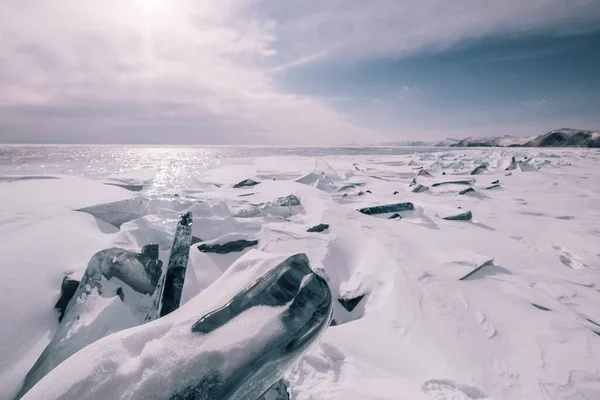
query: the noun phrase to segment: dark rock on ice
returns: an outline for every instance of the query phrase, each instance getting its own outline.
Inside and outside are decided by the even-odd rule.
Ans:
[[[544,311],[550,311],[552,310],[548,308],[534,303],[532,303],[533,306],[538,309]]]
[[[187,212],[180,216],[175,233],[165,277],[162,298],[160,313],[161,317],[166,315],[179,308],[189,256],[189,250],[192,238],[191,232],[192,228],[192,212]]]
[[[401,215],[399,213],[395,213],[393,214],[389,217],[387,218],[390,219],[402,219]]]
[[[250,179],[246,179],[234,185],[233,188],[236,188],[251,187],[256,185],[260,183]]]
[[[413,204],[409,202],[403,202],[405,203],[400,203],[385,205],[369,207],[364,208],[357,210],[360,212],[367,215],[374,215],[381,214],[398,212],[407,211],[411,211],[415,209]]]
[[[424,169],[421,169],[418,173],[417,175],[419,176],[428,177],[433,177],[433,175]]]
[[[399,192],[398,191],[394,191],[393,194],[394,195],[399,194]]]
[[[508,173],[506,174],[504,175],[506,176],[512,176],[512,173]]]
[[[226,244],[203,244],[197,247],[200,252],[208,253],[227,254],[232,252],[236,252],[243,251],[245,248],[257,245],[258,244],[258,240],[245,240],[241,239],[225,243]]]
[[[433,188],[434,187],[451,184],[462,185],[471,185],[476,182],[475,181],[475,180],[470,179],[468,180],[461,180],[453,181],[441,182],[432,184]]]
[[[330,227],[328,226],[330,225],[321,223],[308,229],[307,232],[322,232]]]
[[[459,193],[459,195],[465,195],[467,193],[471,192],[475,192],[475,189],[471,187],[468,188],[463,190],[462,189]]]
[[[495,184],[493,185],[492,185],[488,187],[486,187],[486,191],[487,190],[498,188],[500,187],[500,184]]]
[[[417,185],[416,177],[415,179],[414,177],[409,185],[409,187],[411,187],[415,185]]]
[[[79,281],[70,278],[66,276],[62,279],[61,288],[61,292],[60,297],[54,307],[60,312],[58,320],[60,324],[61,320],[62,321],[67,305],[74,295],[79,285]]]
[[[365,193],[373,194],[372,193],[370,190],[366,190]]]
[[[199,243],[203,241],[201,238],[194,236],[192,236],[191,242],[191,246],[192,245]]]
[[[448,220],[453,220],[468,221],[472,219],[472,215],[471,211],[467,211],[467,212],[460,214],[443,218],[443,219]]]
[[[478,165],[475,169],[470,172],[470,175],[477,175],[482,174],[488,171],[488,169],[486,165],[484,164]]]
[[[500,180],[496,180],[496,181],[491,182],[492,185],[501,183],[498,181]]]
[[[446,175],[446,172],[442,172],[442,175]]]
[[[420,184],[416,186],[412,189],[412,192],[417,193],[419,193],[424,192],[429,190],[429,188],[428,187],[421,184]]]
[[[237,196],[239,197],[243,197],[250,196],[256,194],[256,192],[251,192],[253,193],[244,193]]]
[[[339,298],[338,301],[348,312],[352,312],[364,297],[364,295],[361,295],[356,297],[348,299]]]
[[[366,193],[362,191],[359,191],[357,195],[360,196],[364,195]]]

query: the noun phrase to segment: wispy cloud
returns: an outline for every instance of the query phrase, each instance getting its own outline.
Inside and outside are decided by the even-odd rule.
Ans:
[[[186,0],[60,0],[2,0],[0,4],[0,141],[68,140],[93,142],[112,141],[161,141],[241,143],[246,142],[305,143],[335,143],[353,141],[389,133],[354,125],[326,99],[287,92],[276,84],[275,78],[280,72],[318,62],[350,62],[379,57],[401,57],[420,52],[447,49],[466,40],[507,33],[550,32],[555,34],[572,33],[575,25],[580,32],[598,29],[600,18],[598,2],[591,0],[508,0],[500,2],[426,0],[326,0],[315,2],[300,0],[225,0],[217,2]],[[408,85],[398,89],[398,98],[421,93],[418,87]]]
[[[532,101],[524,103],[525,106],[541,106],[547,103],[547,100],[543,99],[540,100]]]

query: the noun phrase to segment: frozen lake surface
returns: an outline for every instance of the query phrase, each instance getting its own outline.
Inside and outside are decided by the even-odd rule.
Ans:
[[[157,243],[161,262],[167,264],[179,211],[193,212],[192,235],[201,242],[191,245],[181,308],[168,317],[143,325],[157,329],[140,339],[128,329],[101,339],[93,349],[131,339],[140,350],[105,379],[123,382],[162,371],[143,358],[163,337],[168,321],[187,316],[195,303],[206,313],[226,303],[230,294],[214,295],[225,279],[255,262],[264,269],[268,259],[306,253],[312,269],[326,278],[333,296],[333,323],[282,376],[293,399],[600,399],[600,151],[588,149],[498,149],[359,147],[333,148],[68,146],[1,146],[0,151],[0,294],[4,310],[0,316],[0,398],[12,398],[22,386],[23,379],[58,330],[57,312],[54,308],[64,275],[81,276],[94,253],[114,246],[138,253],[145,244]],[[219,329],[244,333],[240,342],[214,340],[215,350],[225,362],[242,343],[258,343],[265,326],[278,319],[274,309],[257,316],[249,314]],[[74,355],[39,383],[46,393],[58,393],[66,386],[78,360]],[[76,379],[94,384],[81,366]],[[184,362],[187,352],[174,350],[175,363]],[[179,202],[175,210],[166,199]],[[180,367],[173,374],[188,373]]]

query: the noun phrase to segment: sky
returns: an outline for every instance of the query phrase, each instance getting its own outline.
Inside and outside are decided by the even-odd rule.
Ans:
[[[295,145],[364,144],[411,140],[433,141],[451,137],[506,135],[533,136],[563,127],[600,130],[600,0],[589,0],[218,0],[0,0],[0,143],[257,144]]]

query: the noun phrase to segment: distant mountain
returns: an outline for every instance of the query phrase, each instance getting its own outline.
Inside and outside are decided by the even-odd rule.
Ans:
[[[529,137],[516,137],[512,136],[492,137],[483,138],[481,137],[469,137],[450,145],[450,147],[571,147],[600,148],[600,132],[595,131],[568,129],[570,128],[561,128],[539,136]]]
[[[448,138],[440,141],[431,142],[421,141],[404,141],[388,142],[382,143],[379,145],[386,146],[391,146],[414,147],[450,147],[461,141],[458,139]]]

